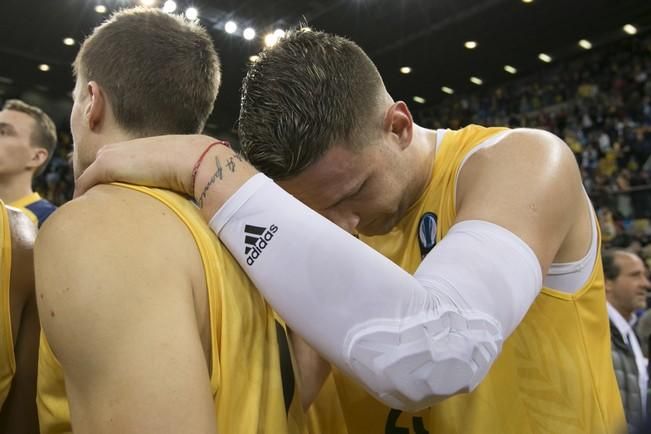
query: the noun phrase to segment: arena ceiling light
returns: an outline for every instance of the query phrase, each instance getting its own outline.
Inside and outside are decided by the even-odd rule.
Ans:
[[[74,39],[70,37],[67,37],[63,39],[63,44],[67,46],[72,46],[75,44],[75,40]]]
[[[523,3],[528,4],[533,3],[533,0],[522,0]]]
[[[256,34],[255,30],[253,28],[249,27],[245,29],[244,28],[243,35],[244,39],[249,40],[251,40],[255,38]]]
[[[166,13],[170,14],[174,12],[177,8],[177,5],[175,1],[171,0],[167,0],[164,4],[162,10]]]
[[[404,66],[400,68],[400,72],[403,74],[410,74],[412,72],[412,68],[408,66]]]
[[[278,39],[283,38],[286,34],[286,32],[284,30],[280,29],[276,29],[273,34]]]
[[[627,24],[623,26],[623,31],[630,35],[635,35],[637,32],[637,28],[634,26],[630,24]]]
[[[475,49],[478,45],[479,44],[475,41],[466,41],[464,44],[465,48],[470,49]]]
[[[542,61],[546,63],[550,63],[552,60],[551,56],[545,53],[540,53],[538,56],[538,58]]]
[[[38,69],[43,72],[46,72],[50,70],[50,66],[47,64],[40,64],[39,66],[38,64]]]
[[[268,33],[264,38],[264,43],[266,47],[271,47],[277,43],[278,41],[278,37],[273,33]]]
[[[478,77],[472,76],[471,78],[470,76],[470,80],[473,84],[477,85],[481,85],[483,84],[483,80]]]
[[[505,64],[504,69],[507,73],[514,74],[518,73],[517,72],[517,69],[514,67],[510,65],[506,65]]]
[[[231,34],[232,34],[236,31],[238,27],[236,23],[234,21],[230,20],[229,21],[225,23],[224,28],[225,32]]]
[[[185,16],[188,20],[193,21],[197,20],[199,15],[199,12],[197,8],[193,7],[188,7],[185,12]]]
[[[140,4],[143,6],[148,7],[153,7],[156,2],[156,0],[140,0]]]
[[[416,103],[423,104],[427,101],[422,97],[418,96],[414,96],[413,99]]]
[[[454,90],[451,88],[446,86],[442,86],[444,87],[441,87],[442,92],[443,92],[450,95],[454,93]]]
[[[107,11],[107,7],[103,5],[99,4],[97,5],[96,5],[94,9],[96,13],[101,14],[105,14]]]
[[[578,45],[582,48],[586,50],[590,50],[592,47],[592,43],[589,41],[585,39],[583,39],[578,42]]]
[[[253,55],[249,57],[250,62],[257,62],[259,60],[259,56],[257,55]]]

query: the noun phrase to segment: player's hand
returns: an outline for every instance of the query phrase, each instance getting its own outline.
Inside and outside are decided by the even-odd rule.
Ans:
[[[169,189],[184,194],[193,195],[191,178],[193,166],[208,144],[213,143],[215,139],[201,135],[169,135],[165,136],[143,138],[104,146],[98,152],[95,160],[81,175],[76,181],[74,197],[78,197],[95,185],[104,183],[117,182],[122,182]]]

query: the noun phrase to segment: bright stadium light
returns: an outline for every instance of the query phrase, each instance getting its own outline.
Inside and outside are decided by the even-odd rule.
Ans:
[[[412,68],[408,66],[404,66],[400,68],[400,72],[403,74],[410,74],[412,72]]]
[[[237,25],[233,20],[226,22],[224,28],[225,32],[230,34],[234,33],[237,29],[238,27]]]
[[[477,77],[473,76],[469,78],[471,79],[470,80],[473,84],[477,85],[481,85],[483,84],[483,80]]]
[[[50,70],[50,66],[47,64],[40,64],[38,67],[39,70],[43,72],[46,72]]]
[[[452,88],[445,86],[444,85],[441,89],[444,93],[449,94],[451,94],[450,95],[454,93],[454,90]]]
[[[637,32],[637,28],[634,26],[630,24],[627,24],[623,26],[623,31],[630,35],[635,35]]]
[[[255,30],[253,28],[249,27],[243,31],[243,37],[247,40],[251,40],[255,38],[256,34]]]
[[[156,0],[140,0],[140,3],[142,6],[149,7],[153,6],[156,2]]]
[[[259,56],[257,55],[253,55],[249,57],[249,60],[252,62],[257,62],[259,60]]]
[[[478,45],[479,44],[475,41],[466,41],[464,44],[465,48],[469,49],[473,49],[477,47]]]
[[[163,12],[170,14],[173,13],[176,9],[177,8],[177,4],[172,0],[166,0],[162,8]]]
[[[585,39],[583,39],[578,42],[578,45],[582,48],[586,50],[588,50],[592,48],[592,43],[589,41]]]
[[[276,44],[278,40],[277,36],[272,33],[268,33],[270,34],[265,35],[264,40],[265,46],[270,47],[271,47]]]
[[[197,8],[193,7],[188,7],[185,12],[185,15],[188,20],[193,21],[197,20],[199,15]]]
[[[414,96],[412,100],[420,104],[423,104],[427,101],[422,97],[418,96]]]
[[[514,67],[510,65],[505,65],[504,68],[505,71],[511,74],[515,74],[517,73],[517,69]]]
[[[100,5],[96,5],[94,9],[97,13],[101,14],[105,14],[107,11],[107,7],[103,5],[99,4]]]
[[[286,32],[284,30],[280,29],[276,29],[273,34],[278,39],[280,39],[285,36]]]
[[[67,46],[71,46],[75,44],[75,40],[74,39],[70,37],[67,37],[63,39],[63,44]]]
[[[550,63],[552,60],[551,56],[545,53],[540,53],[538,56],[538,58],[542,61],[546,63]]]

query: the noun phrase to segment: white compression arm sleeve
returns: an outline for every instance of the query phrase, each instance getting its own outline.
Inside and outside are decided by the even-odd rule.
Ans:
[[[534,253],[523,241],[504,228],[484,221],[468,221],[456,224],[423,261],[413,277],[392,262],[302,204],[260,173],[248,181],[214,216],[210,224],[261,292],[287,323],[329,361],[361,382],[369,392],[392,407],[408,410],[420,409],[452,394],[472,390],[480,382],[501,350],[502,343],[520,322],[542,286],[541,268]]]

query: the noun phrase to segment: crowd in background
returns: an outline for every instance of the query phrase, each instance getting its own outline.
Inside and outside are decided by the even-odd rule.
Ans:
[[[651,241],[651,187],[651,79],[651,35],[646,37],[626,39],[522,79],[513,81],[505,85],[449,98],[441,104],[417,113],[417,118],[425,127],[444,128],[457,128],[472,123],[486,125],[541,128],[552,132],[565,140],[575,154],[581,170],[586,190],[592,199],[602,221],[604,243],[611,246],[646,245]],[[644,255],[651,258],[651,250]]]
[[[651,34],[644,37],[625,39],[521,79],[517,79],[498,87],[487,87],[470,94],[449,97],[440,104],[416,112],[417,121],[429,128],[458,128],[471,123],[486,125],[541,128],[551,131],[566,141],[575,154],[583,175],[585,188],[595,204],[602,224],[603,239],[607,246],[632,247],[651,260],[651,233],[651,121]],[[62,128],[59,137],[59,146],[46,171],[37,178],[35,188],[46,198],[59,205],[70,199],[74,186],[70,157],[72,142],[69,132]]]
[[[478,88],[476,92],[463,95],[450,96],[441,103],[415,112],[417,122],[428,128],[459,128],[472,123],[481,125],[540,128],[550,131],[563,138],[575,154],[582,173],[585,189],[593,201],[602,225],[602,236],[606,246],[627,247],[631,245],[651,260],[651,247],[642,249],[651,243],[651,83],[651,34],[641,37],[624,39],[528,76],[497,87]],[[59,140],[56,152],[47,168],[35,181],[35,189],[44,197],[59,206],[70,199],[74,189],[71,157],[72,141],[67,125],[60,125]]]

